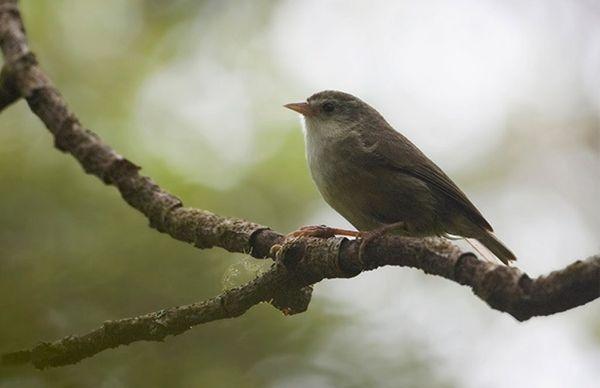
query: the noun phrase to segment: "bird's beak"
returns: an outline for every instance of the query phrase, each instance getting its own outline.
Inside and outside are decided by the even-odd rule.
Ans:
[[[309,116],[313,115],[313,111],[310,105],[309,104],[305,102],[300,102],[302,103],[290,103],[283,106],[287,108],[297,112],[305,116]]]

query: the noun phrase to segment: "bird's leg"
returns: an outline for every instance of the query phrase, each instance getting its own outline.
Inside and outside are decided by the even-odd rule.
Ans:
[[[392,230],[399,229],[406,229],[406,224],[403,222],[395,222],[397,223],[388,224],[376,229],[369,231],[359,232],[358,237],[362,240],[359,249],[358,258],[361,263],[365,264],[363,260],[363,256],[365,248],[368,244],[384,235],[388,232]]]
[[[310,226],[306,226],[302,227],[297,230],[286,235],[286,239],[291,238],[305,237],[328,238],[333,237],[337,235],[344,236],[355,237],[359,236],[360,232],[356,231],[328,227],[324,225],[314,225]]]

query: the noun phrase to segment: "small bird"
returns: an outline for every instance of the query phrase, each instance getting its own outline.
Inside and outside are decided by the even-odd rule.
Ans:
[[[506,265],[517,258],[494,234],[492,227],[456,184],[431,160],[404,136],[392,128],[379,112],[363,101],[353,95],[339,91],[325,90],[308,97],[307,102],[291,103],[284,106],[301,114],[304,119],[307,160],[313,180],[326,202],[352,224],[359,232],[323,227],[304,227],[293,235],[329,236],[334,234],[364,237],[369,233],[377,235],[389,232],[412,237],[445,236],[453,235],[476,239],[492,252]]]

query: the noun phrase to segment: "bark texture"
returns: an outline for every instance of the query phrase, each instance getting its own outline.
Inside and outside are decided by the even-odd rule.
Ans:
[[[68,336],[53,342],[44,342],[32,348],[2,355],[2,364],[33,364],[37,369],[72,364],[105,350],[137,341],[160,341],[169,335],[177,335],[196,325],[220,319],[237,317],[258,303],[268,302],[286,314],[293,314],[305,311],[310,301],[312,285],[326,278],[350,278],[362,272],[388,265],[418,268],[429,274],[440,276],[471,288],[476,295],[494,309],[508,313],[520,321],[564,311],[589,302],[600,296],[600,255],[572,264],[561,270],[533,279],[516,268],[484,262],[441,239],[420,239],[385,236],[370,243],[359,258],[359,241],[336,238],[322,239],[306,238],[285,240],[283,236],[262,225],[240,219],[219,216],[205,210],[184,207],[182,201],[139,173],[139,167],[119,154],[83,125],[69,109],[63,97],[42,70],[33,54],[29,50],[17,0],[0,0],[0,45],[5,61],[0,77],[0,111],[22,97],[52,134],[57,148],[72,155],[86,172],[117,188],[126,202],[147,217],[152,228],[203,249],[217,246],[233,252],[245,252],[257,258],[271,258],[275,260],[270,270],[248,283],[206,301],[166,309],[140,316],[105,322],[102,326],[86,334]]]

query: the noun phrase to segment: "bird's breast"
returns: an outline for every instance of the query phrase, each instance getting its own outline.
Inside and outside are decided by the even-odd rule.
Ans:
[[[357,143],[351,138],[346,138],[341,140],[325,139],[316,139],[307,134],[307,158],[311,175],[320,193],[328,204],[359,229],[371,229],[378,226],[369,211],[369,196],[372,191],[368,189],[377,183],[372,171],[358,161],[356,157],[359,152]]]

